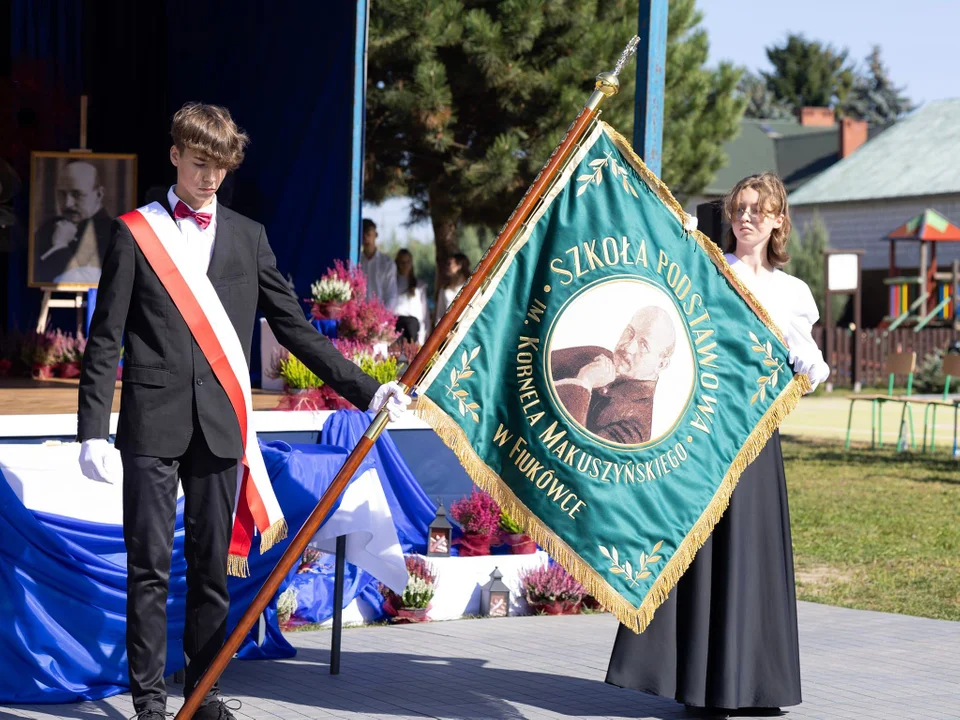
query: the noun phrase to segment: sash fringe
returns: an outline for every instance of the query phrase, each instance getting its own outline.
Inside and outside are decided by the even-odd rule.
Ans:
[[[273,523],[261,536],[260,550],[261,554],[266,552],[277,543],[285,539],[288,535],[288,525],[285,519],[281,519]]]
[[[228,554],[227,570],[228,576],[244,578],[249,577],[250,573],[249,568],[249,562],[247,556],[236,554]]]

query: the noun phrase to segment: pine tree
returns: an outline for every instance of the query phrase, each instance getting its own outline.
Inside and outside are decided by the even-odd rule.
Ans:
[[[724,143],[736,135],[746,102],[736,91],[742,71],[728,63],[720,63],[716,69],[705,68],[709,47],[706,30],[699,26],[704,16],[696,8],[696,0],[672,0],[669,4],[667,54],[665,82],[663,157],[662,179],[681,200],[701,192],[726,162]]]
[[[365,179],[367,199],[377,203],[390,196],[405,195],[413,201],[412,220],[431,220],[439,265],[459,249],[459,228],[471,224],[500,228],[581,107],[598,72],[610,68],[637,27],[638,0],[378,0],[372,5],[369,50]],[[663,154],[664,178],[681,196],[701,190],[724,161],[722,145],[735,132],[744,102],[733,94],[740,74],[728,64],[706,71],[707,39],[693,0],[670,2]],[[632,132],[634,65],[621,74],[621,94],[604,102],[603,117],[627,136]]]
[[[854,83],[854,71],[847,63],[847,50],[838,50],[829,45],[824,45],[817,41],[808,41],[801,35],[790,34],[783,46],[776,46],[766,49],[767,56],[774,69],[773,73],[763,73],[768,88],[777,100],[787,103],[797,108],[808,106],[823,107],[836,107],[844,102]]]
[[[738,85],[738,92],[742,95],[746,102],[744,117],[760,119],[787,120],[795,118],[795,109],[788,103],[776,98],[762,78],[752,72],[747,71],[743,75]]]
[[[871,124],[883,124],[896,121],[913,109],[914,105],[904,93],[904,89],[896,86],[890,76],[888,68],[882,63],[880,46],[874,46],[870,54],[866,57],[867,69],[866,73],[858,73],[852,90],[843,108],[843,114],[864,120]]]

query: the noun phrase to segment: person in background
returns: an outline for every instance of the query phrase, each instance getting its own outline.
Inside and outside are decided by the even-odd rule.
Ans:
[[[378,298],[388,310],[394,312],[397,300],[397,276],[395,263],[391,258],[378,250],[376,243],[378,235],[376,225],[371,219],[362,219],[362,239],[360,265],[367,279],[367,298]]]
[[[397,251],[396,264],[398,295],[395,311],[398,317],[396,327],[404,339],[423,344],[430,326],[430,316],[425,287],[418,282],[414,272],[413,257],[410,251],[404,248]]]
[[[438,289],[435,316],[435,323],[439,321],[464,285],[469,277],[470,262],[467,256],[461,252],[447,258],[447,272],[448,280],[446,285]]]

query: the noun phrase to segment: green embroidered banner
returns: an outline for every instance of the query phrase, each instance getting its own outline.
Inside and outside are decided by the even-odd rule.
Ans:
[[[786,349],[770,319],[731,272],[718,248],[701,234],[684,230],[681,208],[619,135],[603,123],[595,124],[482,291],[474,299],[421,385],[418,411],[454,450],[471,476],[598,600],[636,631],[642,631],[701,546],[726,507],[738,477],[808,386],[805,376],[792,377]]]

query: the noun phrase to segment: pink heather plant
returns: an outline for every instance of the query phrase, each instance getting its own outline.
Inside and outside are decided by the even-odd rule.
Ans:
[[[336,260],[333,267],[324,274],[323,278],[333,278],[345,281],[351,285],[352,299],[343,305],[338,334],[343,338],[369,344],[380,342],[392,343],[400,334],[395,330],[396,318],[377,298],[368,299],[366,295],[367,291],[367,280],[361,268],[357,265],[348,268],[342,261]]]
[[[464,533],[470,533],[483,536],[487,536],[497,532],[499,527],[500,509],[497,503],[488,493],[475,488],[470,496],[455,502],[451,505],[450,513],[460,526]]]
[[[551,602],[567,602],[576,603],[581,601],[586,594],[585,588],[566,572],[562,566],[555,563],[528,571],[520,576],[522,591],[529,603],[534,604],[541,604]]]

